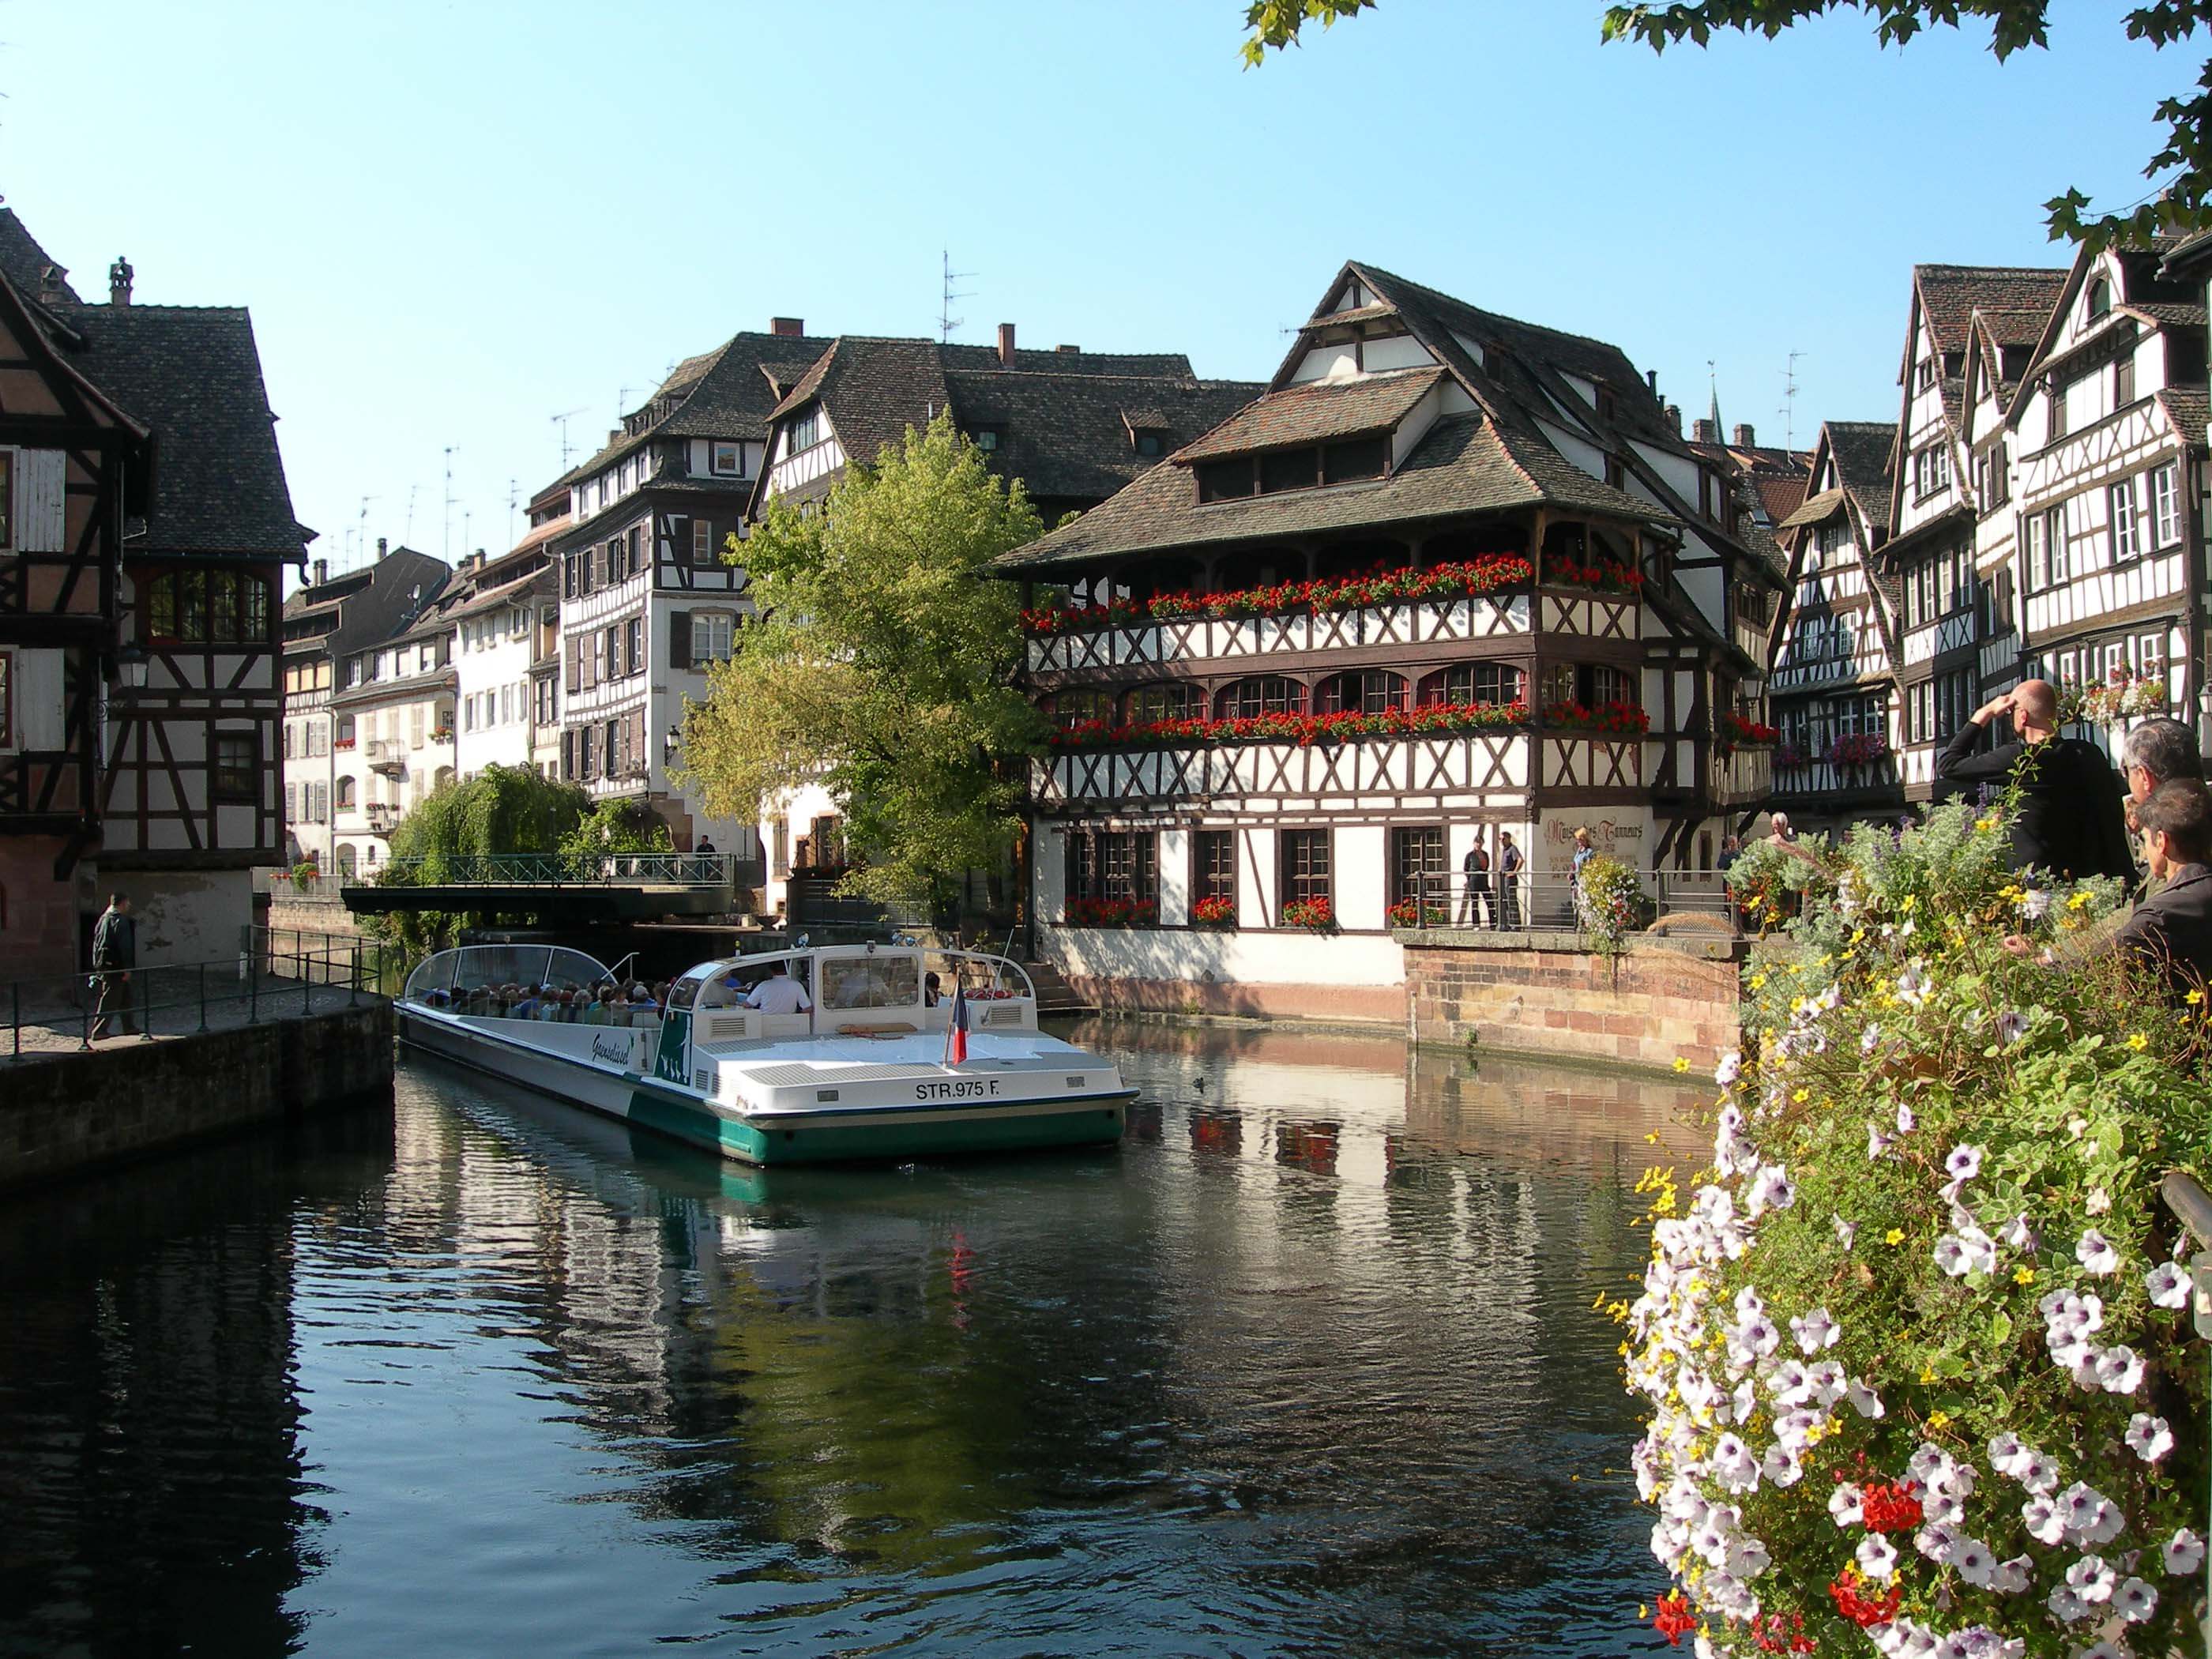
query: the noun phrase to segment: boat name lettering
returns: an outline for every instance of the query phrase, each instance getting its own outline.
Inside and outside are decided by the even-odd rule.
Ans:
[[[594,1058],[614,1064],[628,1065],[631,1053],[630,1042],[606,1036],[594,1036],[592,1042],[592,1052]]]
[[[915,1085],[915,1098],[919,1101],[942,1101],[993,1097],[1000,1093],[1000,1080],[995,1078],[921,1082]]]

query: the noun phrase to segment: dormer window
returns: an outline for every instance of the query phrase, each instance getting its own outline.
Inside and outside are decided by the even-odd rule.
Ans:
[[[793,419],[787,428],[785,447],[787,455],[798,453],[820,442],[825,435],[823,427],[821,410],[817,404]]]
[[[980,426],[970,429],[969,435],[976,448],[986,453],[995,453],[1000,447],[1003,434],[1002,428],[995,426]]]
[[[2086,316],[2092,320],[2108,315],[2112,307],[2112,295],[2109,282],[2100,277],[2092,283],[2088,291],[2086,305]]]
[[[1924,391],[1935,386],[1936,377],[1936,363],[1933,356],[1923,356],[1918,360],[1916,368],[1916,389]]]
[[[1136,431],[1133,440],[1135,453],[1143,458],[1157,458],[1165,453],[1166,436],[1161,430],[1148,428]]]
[[[1199,465],[1194,468],[1200,502],[1383,477],[1389,467],[1389,439],[1376,436],[1312,447],[1272,451]]]
[[[1610,422],[1615,418],[1617,409],[1616,398],[1609,387],[1601,385],[1596,387],[1595,403],[1595,412],[1600,418]]]

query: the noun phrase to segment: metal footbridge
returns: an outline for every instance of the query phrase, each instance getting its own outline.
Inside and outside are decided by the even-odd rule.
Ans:
[[[543,915],[576,921],[607,921],[721,915],[737,907],[739,890],[762,884],[762,860],[730,854],[647,853],[595,854],[451,854],[393,860],[381,867],[376,883],[346,884],[339,891],[347,908],[359,915],[415,911]]]

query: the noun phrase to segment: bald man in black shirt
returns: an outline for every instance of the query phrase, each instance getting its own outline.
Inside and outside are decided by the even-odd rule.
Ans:
[[[2013,843],[2014,866],[2069,879],[2109,875],[2132,884],[2137,873],[2127,845],[2119,780],[2101,752],[2085,740],[2059,736],[2057,694],[2048,682],[2033,678],[1990,701],[1964,724],[1936,763],[1936,776],[1959,783],[1989,782],[2001,790],[2017,785],[2020,797],[2007,827]],[[1999,715],[2009,716],[2018,738],[1978,757],[1971,752],[1982,728]]]

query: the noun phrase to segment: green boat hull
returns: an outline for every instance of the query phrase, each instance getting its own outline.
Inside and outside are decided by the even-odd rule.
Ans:
[[[910,1115],[891,1113],[829,1126],[808,1125],[777,1129],[721,1118],[638,1091],[627,1114],[630,1122],[738,1161],[764,1166],[945,1157],[1032,1149],[1109,1144],[1121,1139],[1126,1127],[1126,1097],[1101,1103],[1097,1098],[1048,1113],[974,1115],[947,1122],[917,1121]]]

